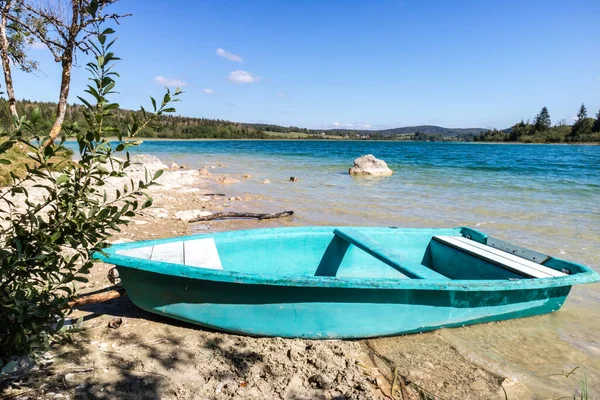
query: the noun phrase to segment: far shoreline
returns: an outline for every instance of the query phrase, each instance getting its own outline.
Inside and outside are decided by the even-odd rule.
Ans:
[[[129,140],[156,142],[169,141],[196,142],[229,141],[257,141],[298,142],[364,142],[375,143],[379,142],[386,143],[424,143],[447,144],[462,144],[467,145],[471,144],[482,145],[538,145],[589,146],[599,146],[600,143],[594,142],[560,143],[534,143],[512,142],[486,142],[474,141],[470,142],[460,141],[427,141],[405,140],[380,140],[358,139],[315,139],[289,138],[278,138],[260,139],[246,138],[242,139],[218,138],[154,138],[136,137]],[[118,137],[105,137],[110,141],[117,141]],[[68,138],[65,142],[75,142],[76,138]]]

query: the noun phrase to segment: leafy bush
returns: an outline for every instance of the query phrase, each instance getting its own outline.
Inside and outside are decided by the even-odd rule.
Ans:
[[[107,97],[114,93],[116,73],[112,71],[113,64],[118,58],[109,50],[115,41],[106,41],[115,31],[95,26],[96,36],[90,44],[95,60],[87,64],[91,82],[86,91],[92,100],[79,98],[85,107],[85,124],[63,127],[61,140],[56,143],[34,130],[40,116],[39,110],[32,113],[30,122],[24,117],[15,121],[13,131],[0,131],[0,164],[8,165],[12,162],[5,156],[17,146],[24,147],[31,162],[24,164],[26,172],[22,177],[10,173],[15,184],[0,195],[0,264],[0,365],[12,356],[36,352],[45,348],[58,337],[65,318],[69,312],[66,304],[75,296],[74,281],[87,282],[85,276],[92,266],[92,253],[101,251],[108,246],[108,238],[140,210],[151,205],[151,198],[143,191],[155,182],[162,172],[136,183],[130,180],[123,189],[112,192],[103,188],[108,177],[126,177],[124,170],[131,164],[127,149],[138,144],[133,138],[158,116],[176,111],[169,106],[179,94],[179,89],[173,95],[168,91],[159,105],[152,97],[153,112],[146,112],[142,107],[141,118],[133,116],[133,122],[124,132],[105,122],[120,106],[110,102]],[[80,161],[74,162],[55,157],[66,150],[65,140],[69,137],[76,139]],[[31,187],[43,190],[42,198],[36,200],[28,193]],[[108,136],[117,137],[116,144],[106,140]],[[114,156],[119,153],[124,154],[121,160]]]

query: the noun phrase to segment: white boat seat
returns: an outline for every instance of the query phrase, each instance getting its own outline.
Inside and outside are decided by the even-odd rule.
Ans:
[[[224,270],[213,238],[209,238],[184,241],[178,241],[159,244],[153,246],[149,246],[120,250],[115,253],[122,255],[150,260],[209,269]]]
[[[566,274],[507,252],[497,249],[467,238],[458,236],[434,236],[433,239],[439,242],[457,249],[476,257],[528,278],[545,278],[565,276]]]

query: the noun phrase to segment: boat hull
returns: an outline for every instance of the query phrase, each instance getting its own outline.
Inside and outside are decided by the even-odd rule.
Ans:
[[[326,284],[314,287],[296,286],[291,281],[286,285],[275,285],[193,279],[187,277],[167,275],[121,266],[118,271],[131,300],[139,307],[147,311],[210,328],[253,336],[301,337],[315,339],[376,337],[428,331],[444,327],[451,327],[545,314],[558,310],[564,302],[571,289],[571,285],[533,288],[490,290],[489,286],[479,290],[449,285],[445,288],[398,288],[330,287]]]

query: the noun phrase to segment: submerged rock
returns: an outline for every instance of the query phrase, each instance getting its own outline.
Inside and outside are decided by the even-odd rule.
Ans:
[[[360,175],[383,176],[390,176],[394,173],[387,165],[385,161],[378,159],[371,154],[360,157],[354,160],[354,166],[349,169],[349,175]]]
[[[209,176],[212,174],[204,167],[203,167],[199,169],[200,176]]]

